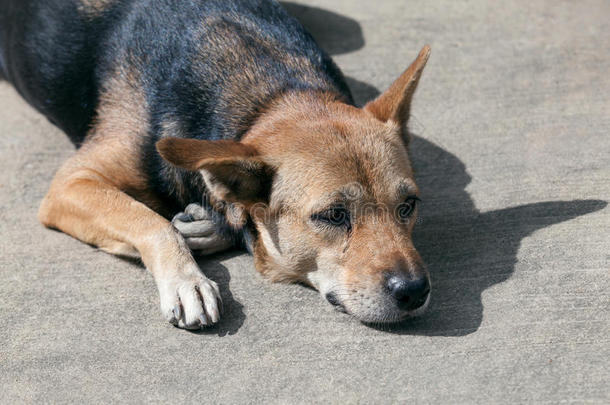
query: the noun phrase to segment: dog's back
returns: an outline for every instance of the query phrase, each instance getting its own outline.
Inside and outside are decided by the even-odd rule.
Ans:
[[[186,184],[177,187],[168,176],[168,169],[154,148],[154,143],[162,136],[194,137],[208,139],[237,139],[248,129],[270,100],[289,90],[318,90],[333,93],[351,104],[351,96],[339,70],[308,33],[277,2],[270,0],[227,1],[223,0],[155,0],[1,0],[0,53],[4,57],[6,77],[31,104],[67,133],[75,144],[81,144],[98,117],[100,99],[113,81],[127,78],[127,86],[144,93],[147,120],[146,137],[138,142],[145,176],[153,190],[172,202],[182,204],[189,198],[200,198],[200,191],[186,178],[175,179]]]
[[[82,141],[93,118],[101,89],[118,68],[136,71],[146,86],[148,100],[153,108],[170,115],[180,115],[185,111],[165,111],[172,108],[185,109],[191,119],[185,124],[212,139],[237,136],[244,131],[256,109],[275,93],[293,88],[317,88],[348,94],[340,73],[330,58],[319,49],[311,37],[277,2],[269,0],[228,1],[224,0],[193,1],[91,0],[2,0],[0,18],[0,61],[4,60],[4,75],[32,105],[48,117],[77,143]]]
[[[5,78],[10,81],[27,101],[67,134],[74,143],[80,144],[84,138],[95,112],[99,84],[94,72],[99,67],[101,50],[100,43],[105,36],[105,32],[111,29],[122,8],[117,2],[96,0],[0,0],[0,57],[3,61]],[[106,13],[95,15],[87,12],[85,5],[95,3],[115,4],[106,8]]]

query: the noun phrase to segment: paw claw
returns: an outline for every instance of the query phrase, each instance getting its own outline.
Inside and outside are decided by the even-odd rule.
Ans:
[[[202,325],[203,326],[208,326],[208,321],[207,317],[203,314],[201,314],[199,318]]]
[[[175,319],[178,320],[180,320],[182,317],[182,313],[181,308],[179,304],[177,304],[173,309],[172,311]]]
[[[222,299],[219,294],[218,297],[218,304],[220,315],[223,315],[224,313],[224,304]]]

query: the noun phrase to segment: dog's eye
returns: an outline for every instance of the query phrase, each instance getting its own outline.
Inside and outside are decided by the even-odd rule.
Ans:
[[[398,219],[402,221],[406,221],[412,215],[417,203],[420,199],[415,196],[410,196],[402,203],[398,205],[396,212]]]
[[[319,213],[312,215],[312,220],[323,223],[323,224],[338,227],[345,226],[343,227],[351,228],[351,223],[350,214],[346,207],[340,206],[336,206],[338,207],[333,207]]]

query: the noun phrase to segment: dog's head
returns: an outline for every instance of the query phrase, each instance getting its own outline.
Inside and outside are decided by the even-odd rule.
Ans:
[[[228,221],[237,227],[246,226],[257,268],[263,274],[276,281],[299,281],[315,287],[332,304],[366,322],[394,322],[423,311],[429,301],[430,283],[426,269],[412,242],[411,234],[417,218],[418,192],[408,154],[408,135],[406,127],[412,97],[429,54],[429,48],[425,47],[414,62],[383,94],[360,109],[335,101],[329,96],[318,94],[289,95],[276,102],[253,127],[240,142],[165,138],[157,144],[162,157],[178,166],[202,172],[212,205],[225,213]]]

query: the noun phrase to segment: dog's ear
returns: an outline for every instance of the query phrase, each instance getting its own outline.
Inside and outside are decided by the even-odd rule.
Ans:
[[[402,130],[406,131],[406,124],[408,120],[411,102],[423,70],[430,55],[430,46],[424,46],[415,60],[388,89],[374,100],[365,105],[364,109],[368,111],[381,121],[386,122],[390,120],[399,124]]]
[[[235,226],[243,225],[247,209],[255,203],[260,202],[268,202],[274,170],[270,165],[263,161],[254,148],[236,141],[224,140],[213,141],[167,137],[157,142],[156,147],[162,157],[169,162],[178,167],[191,171],[199,171],[203,176],[207,190],[215,206],[222,206],[226,212],[228,221]]]

